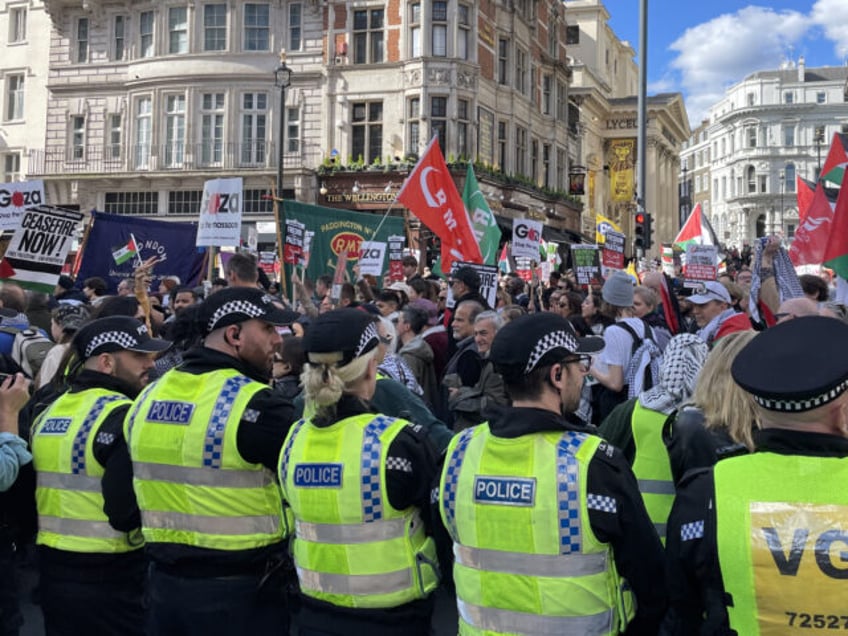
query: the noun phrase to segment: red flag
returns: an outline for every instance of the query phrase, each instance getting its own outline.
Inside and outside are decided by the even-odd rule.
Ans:
[[[843,181],[833,213],[833,218],[823,259],[824,264],[832,269],[843,279],[848,279],[848,189],[847,184]],[[811,209],[808,217],[813,213]]]
[[[803,219],[798,228],[789,251],[790,259],[794,265],[819,264],[823,262],[834,215],[834,200],[828,194],[821,182],[818,182],[812,195],[812,199],[806,209],[801,208],[801,196],[799,192],[799,212],[803,211]],[[806,190],[809,182],[799,183]]]
[[[0,262],[0,279],[12,279],[16,276],[16,272],[7,259],[3,258]]]
[[[434,137],[398,194],[397,200],[409,209],[432,231],[441,239],[441,270],[446,273],[450,272],[455,261],[482,263],[482,257],[462,199],[446,165],[438,143],[438,137]]]
[[[814,183],[797,176],[796,181],[797,205],[801,225],[806,217],[807,211],[812,203],[814,196],[816,187]]]

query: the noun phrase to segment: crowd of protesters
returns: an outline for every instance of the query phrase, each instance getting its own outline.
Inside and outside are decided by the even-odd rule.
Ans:
[[[19,570],[36,562],[40,579],[35,592],[48,634],[280,634],[295,624],[299,634],[429,634],[437,586],[457,596],[460,633],[754,634],[778,621],[778,630],[800,626],[805,615],[840,616],[831,604],[815,605],[815,589],[827,596],[844,570],[827,561],[835,576],[821,584],[805,569],[809,591],[783,602],[769,591],[780,578],[745,585],[762,546],[733,545],[726,519],[711,506],[713,496],[726,505],[744,539],[753,521],[740,510],[749,502],[782,501],[777,493],[745,486],[744,502],[734,501],[730,479],[752,478],[754,468],[733,461],[769,453],[778,457],[762,464],[794,474],[793,455],[832,460],[835,475],[848,451],[848,362],[816,359],[818,348],[848,345],[848,319],[827,276],[796,276],[778,240],[765,239],[729,257],[716,281],[684,281],[650,266],[637,280],[619,270],[592,285],[578,285],[571,271],[553,271],[545,282],[505,272],[490,304],[476,269],[462,266],[443,279],[410,256],[403,258],[403,280],[379,281],[366,274],[336,285],[330,272],[313,280],[292,276],[288,290],[268,280],[248,253],[236,253],[225,265],[225,276],[193,288],[170,276],[153,289],[156,258],[144,262],[109,295],[106,280],[60,278],[53,295],[31,292],[5,282],[0,293],[0,635],[18,634],[22,624]],[[602,583],[585,581],[558,565],[533,565],[550,548],[545,529],[533,540],[518,528],[548,521],[534,506],[546,490],[545,461],[573,481],[584,556],[606,549],[615,565],[601,568]],[[15,350],[18,331],[33,332],[50,345],[35,363]],[[621,585],[621,597],[563,601],[539,600],[614,585]],[[776,539],[767,545],[784,575],[795,557]],[[842,504],[824,491],[799,500],[812,504]],[[362,462],[354,480],[345,482],[335,470]],[[565,430],[574,456],[554,449]],[[800,476],[791,490],[801,492],[808,479]],[[510,514],[487,512],[500,502]],[[805,458],[802,469],[820,474]]]

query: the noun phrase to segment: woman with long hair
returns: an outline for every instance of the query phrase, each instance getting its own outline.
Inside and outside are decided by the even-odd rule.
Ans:
[[[317,317],[303,341],[308,361],[302,374],[307,413],[313,414],[292,427],[280,457],[279,480],[295,519],[293,553],[301,590],[299,633],[303,636],[325,636],[361,633],[371,636],[427,636],[434,604],[431,593],[439,583],[435,543],[421,517],[427,515],[433,479],[438,472],[436,456],[423,429],[403,420],[375,413],[369,403],[375,392],[381,339],[374,321],[367,313],[353,309],[340,309]]]
[[[677,484],[685,473],[694,468],[710,467],[723,458],[753,451],[754,446],[752,432],[760,425],[753,397],[739,387],[733,379],[730,372],[731,365],[737,354],[757,335],[752,330],[727,335],[716,342],[701,371],[692,397],[680,410],[675,420],[667,423],[663,433],[664,440],[669,452],[674,480]]]

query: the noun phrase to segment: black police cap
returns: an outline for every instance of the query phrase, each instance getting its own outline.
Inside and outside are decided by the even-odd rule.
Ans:
[[[336,365],[342,366],[377,347],[380,341],[374,316],[366,312],[358,309],[345,308],[330,311],[320,315],[312,321],[304,339],[304,349],[308,357],[312,354],[337,354]]]

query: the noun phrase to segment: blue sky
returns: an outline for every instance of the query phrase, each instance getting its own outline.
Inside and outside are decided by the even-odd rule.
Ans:
[[[782,62],[804,56],[807,67],[843,65],[848,58],[848,0],[771,0],[766,4],[755,4],[740,0],[648,0],[648,92],[681,91],[685,96],[691,127],[695,127],[707,113],[708,108],[722,97],[725,89],[754,71],[779,68]],[[610,25],[620,39],[629,40],[638,53],[639,0],[602,0],[610,13]]]

